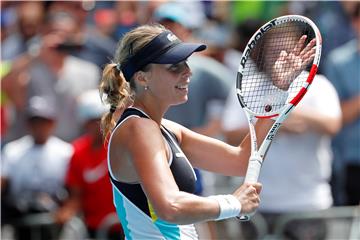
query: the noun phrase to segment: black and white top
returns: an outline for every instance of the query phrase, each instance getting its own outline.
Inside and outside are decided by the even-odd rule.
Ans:
[[[113,186],[114,203],[119,217],[125,233],[126,239],[197,239],[198,237],[193,225],[179,225],[170,223],[160,219],[154,211],[152,205],[143,191],[140,183],[128,183],[117,181],[112,172],[109,164],[110,179]],[[181,191],[192,193],[195,191],[196,176],[190,163],[180,148],[175,134],[163,126],[161,126],[161,132],[170,150],[170,155],[168,162],[176,183]],[[138,109],[134,108],[129,108],[124,111],[114,130],[120,127],[123,122],[132,117],[150,118],[145,113]],[[111,142],[111,135],[109,142],[109,147]]]

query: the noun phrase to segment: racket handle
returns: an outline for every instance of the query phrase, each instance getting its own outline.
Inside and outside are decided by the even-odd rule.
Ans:
[[[244,183],[256,183],[258,179],[262,163],[262,159],[258,156],[251,156],[249,162],[248,167],[245,178]],[[255,210],[254,212],[246,214],[242,214],[236,218],[240,221],[249,221],[252,215],[253,216],[255,214]]]
[[[259,175],[262,164],[262,160],[260,156],[251,156],[249,162],[245,178],[244,183],[256,183],[258,180]]]

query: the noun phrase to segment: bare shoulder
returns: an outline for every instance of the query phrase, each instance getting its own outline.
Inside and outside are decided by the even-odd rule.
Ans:
[[[160,153],[165,156],[166,150],[159,126],[153,120],[144,118],[131,117],[114,130],[109,147],[109,159],[112,172],[118,180],[126,182],[135,182],[139,181],[139,168],[145,168],[150,167],[153,162],[154,156],[156,153]]]
[[[142,141],[150,139],[154,137],[160,136],[161,134],[159,127],[153,120],[145,118],[135,117],[131,117],[121,124],[122,125],[114,130],[112,138],[112,142],[116,142],[124,146],[130,146],[139,145]]]

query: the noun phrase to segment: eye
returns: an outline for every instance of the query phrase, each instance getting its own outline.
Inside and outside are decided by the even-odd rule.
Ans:
[[[187,66],[188,66],[186,61],[183,61],[175,64],[173,64],[168,67],[167,68],[168,71],[174,73],[178,74],[184,71]]]
[[[170,67],[168,69],[169,71],[174,72],[178,72],[179,68],[180,68],[179,64],[174,64],[170,65]]]

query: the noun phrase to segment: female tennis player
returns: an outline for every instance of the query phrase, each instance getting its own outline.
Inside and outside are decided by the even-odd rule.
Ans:
[[[110,111],[103,116],[102,128],[108,141],[108,165],[113,189],[114,203],[127,239],[198,239],[193,223],[210,220],[220,220],[238,216],[240,214],[251,214],[259,205],[259,194],[262,186],[258,183],[242,185],[232,194],[201,197],[193,194],[196,178],[192,167],[199,168],[230,176],[243,176],[246,171],[250,154],[250,138],[248,137],[236,148],[223,142],[198,134],[180,125],[162,118],[170,106],[186,102],[191,73],[186,61],[191,54],[204,50],[206,45],[181,42],[174,34],[159,25],[143,25],[129,32],[122,38],[113,63],[108,64],[105,68],[100,86],[100,94],[103,101],[111,106]],[[273,122],[269,119],[260,119],[255,126],[260,144]],[[117,113],[122,115],[116,119]]]

